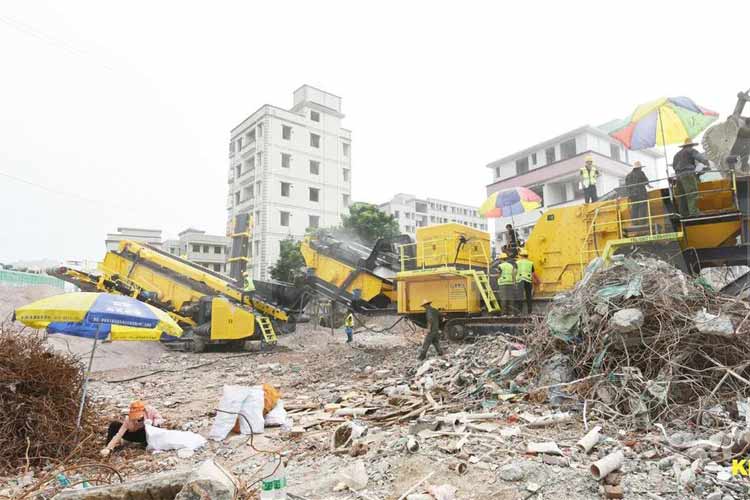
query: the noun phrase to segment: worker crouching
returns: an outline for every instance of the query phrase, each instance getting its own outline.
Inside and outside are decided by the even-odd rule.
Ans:
[[[112,421],[109,425],[107,433],[107,445],[101,450],[100,454],[105,457],[109,455],[112,451],[120,445],[122,441],[147,445],[147,439],[145,427],[146,424],[158,427],[162,425],[165,421],[156,409],[152,406],[146,405],[140,400],[135,400],[130,403],[128,414],[123,421]]]

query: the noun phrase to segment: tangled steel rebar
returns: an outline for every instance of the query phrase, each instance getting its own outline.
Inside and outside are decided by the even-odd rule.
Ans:
[[[96,454],[96,413],[88,402],[85,406],[81,427],[77,429],[76,420],[84,376],[80,363],[74,356],[54,351],[37,335],[28,332],[20,333],[0,328],[0,433],[0,474],[10,474],[19,470],[52,463],[71,462]]]

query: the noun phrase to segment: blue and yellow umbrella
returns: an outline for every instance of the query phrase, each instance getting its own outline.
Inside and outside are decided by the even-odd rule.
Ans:
[[[78,416],[77,425],[80,425],[87,388],[97,342],[109,335],[112,340],[160,340],[163,333],[176,337],[181,336],[182,330],[167,313],[131,297],[104,293],[81,292],[57,295],[46,298],[16,309],[13,318],[33,328],[45,328],[51,333],[58,333],[93,338],[93,347],[91,351],[86,378],[84,382]]]

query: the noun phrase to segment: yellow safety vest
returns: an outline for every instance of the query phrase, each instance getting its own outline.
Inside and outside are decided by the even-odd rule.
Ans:
[[[348,327],[353,327],[353,316],[354,315],[350,314],[346,317],[345,324],[345,326]]]
[[[509,262],[504,262],[499,265],[500,274],[498,278],[498,286],[513,285],[513,273],[514,269],[513,265]]]
[[[521,281],[525,281],[531,283],[532,281],[533,263],[529,260],[524,258],[520,259],[516,262],[518,273],[518,279]]]
[[[598,177],[598,171],[595,165],[592,165],[589,171],[585,166],[580,169],[581,181],[584,188],[594,185],[596,185]]]
[[[247,292],[254,292],[255,288],[253,280],[248,276],[245,278],[245,282],[244,291]]]

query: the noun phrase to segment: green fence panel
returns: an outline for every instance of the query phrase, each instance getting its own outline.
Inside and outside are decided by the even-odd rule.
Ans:
[[[65,282],[57,278],[48,275],[14,271],[0,269],[0,283],[8,285],[21,287],[37,285],[45,285],[63,289],[65,286]]]

